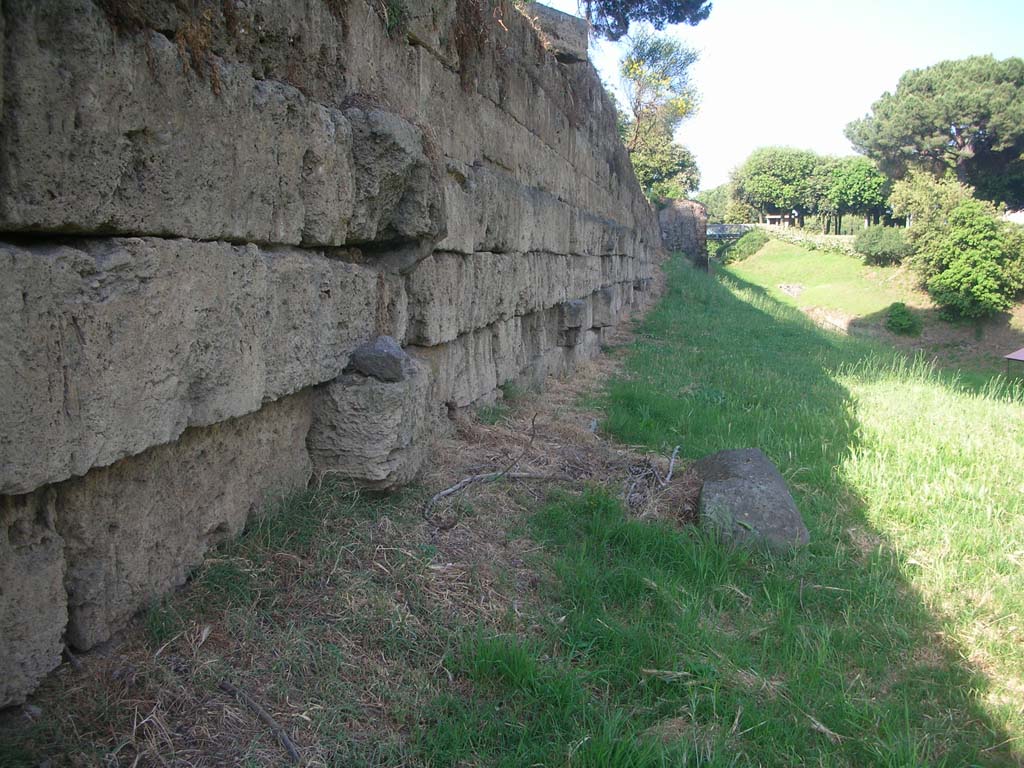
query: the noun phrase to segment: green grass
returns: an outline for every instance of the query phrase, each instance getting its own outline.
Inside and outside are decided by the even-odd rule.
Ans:
[[[998,762],[999,751],[982,752],[1004,739],[1024,736],[1024,720],[1019,706],[1024,690],[1024,650],[1019,641],[1024,612],[1024,495],[1018,467],[1024,466],[1024,409],[1020,392],[994,380],[980,391],[868,341],[820,332],[799,313],[771,299],[755,287],[727,277],[720,282],[678,266],[673,269],[671,294],[648,318],[629,364],[631,376],[610,386],[606,429],[622,440],[665,450],[678,443],[689,458],[726,448],[759,446],[776,462],[791,485],[813,535],[811,548],[791,562],[771,566],[777,592],[765,592],[763,580],[739,573],[736,586],[753,599],[752,605],[734,621],[770,624],[780,615],[773,602],[792,610],[796,585],[803,584],[803,605],[775,635],[769,647],[796,650],[798,655],[764,654],[756,664],[771,664],[783,679],[805,681],[794,699],[831,714],[821,721],[848,739],[825,750],[857,764],[871,755],[855,753],[855,743],[878,755],[912,746],[925,762],[954,764]],[[809,606],[807,585],[813,581],[815,606]]]
[[[854,317],[863,317],[881,312],[894,302],[919,303],[921,295],[909,287],[906,273],[895,267],[866,267],[859,258],[822,250],[811,250],[778,240],[772,240],[754,256],[730,266],[730,272],[743,280],[762,287],[773,297],[782,302],[803,308],[818,307],[833,309]],[[803,290],[796,298],[779,290],[779,285],[800,285]]]
[[[530,534],[544,545],[548,610],[531,636],[477,634],[464,641],[449,662],[472,693],[439,701],[419,746],[428,764],[628,766],[683,765],[1014,765],[1024,724],[1020,708],[1024,654],[1019,642],[1024,592],[1024,507],[1017,470],[1024,458],[1022,392],[993,383],[980,393],[877,345],[820,332],[802,315],[733,278],[718,282],[677,263],[671,269],[670,293],[644,323],[628,362],[629,375],[608,386],[605,429],[620,440],[667,452],[677,443],[692,458],[725,448],[760,446],[780,465],[812,530],[812,545],[789,558],[731,549],[697,531],[629,519],[618,500],[597,492],[558,498],[531,519]]]
[[[819,331],[802,313],[735,277],[711,278],[676,261],[669,265],[669,292],[642,323],[626,357],[626,371],[600,397],[604,430],[623,442],[694,458],[725,448],[759,446],[778,464],[811,531],[811,545],[789,557],[730,548],[698,529],[635,519],[605,490],[553,495],[526,518],[500,530],[481,503],[446,532],[421,520],[422,490],[381,500],[329,484],[292,498],[206,562],[184,592],[169,597],[145,616],[135,647],[117,651],[135,667],[130,683],[108,674],[48,682],[47,717],[0,746],[0,763],[35,766],[59,744],[91,765],[116,747],[124,765],[137,757],[186,764],[221,748],[224,763],[277,764],[283,753],[264,727],[249,715],[226,719],[216,682],[227,676],[258,698],[295,735],[311,764],[367,766],[589,766],[609,768],[704,765],[925,766],[1020,765],[1024,744],[1024,486],[1024,394],[996,380],[973,388],[873,342]]]

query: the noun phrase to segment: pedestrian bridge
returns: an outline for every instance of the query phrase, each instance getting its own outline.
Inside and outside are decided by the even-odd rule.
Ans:
[[[748,232],[754,229],[756,225],[750,224],[707,224],[706,234],[707,240],[733,240],[738,239]]]

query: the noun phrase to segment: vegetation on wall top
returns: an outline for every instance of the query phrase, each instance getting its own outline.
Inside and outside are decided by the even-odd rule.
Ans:
[[[587,18],[597,33],[611,40],[619,40],[629,31],[630,23],[636,21],[647,22],[660,30],[667,24],[678,24],[683,23],[695,25],[707,18],[712,8],[710,0],[580,0]]]

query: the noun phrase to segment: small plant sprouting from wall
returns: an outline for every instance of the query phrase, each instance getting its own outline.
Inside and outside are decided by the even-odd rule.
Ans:
[[[399,37],[405,33],[408,25],[410,14],[405,0],[377,0],[376,6],[378,15],[380,17],[389,38]]]

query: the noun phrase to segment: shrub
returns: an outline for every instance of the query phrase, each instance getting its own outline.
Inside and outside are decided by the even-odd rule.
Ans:
[[[885,327],[894,334],[913,336],[920,335],[922,328],[922,323],[919,317],[914,313],[903,302],[895,302],[889,306],[886,312]]]
[[[903,229],[883,226],[873,226],[858,232],[854,240],[854,250],[862,256],[865,263],[876,265],[886,265],[897,264],[912,253],[913,249],[907,239]]]
[[[926,285],[933,298],[950,313],[969,318],[984,317],[1010,308],[1017,293],[1024,284],[1021,249],[1024,242],[1010,225],[1000,221],[991,204],[969,198],[958,204],[949,215],[948,227],[944,233],[928,244],[924,257],[932,269]]]
[[[755,229],[746,233],[722,254],[726,261],[741,260],[746,258],[752,255],[761,249],[770,239],[768,235],[759,229]]]

